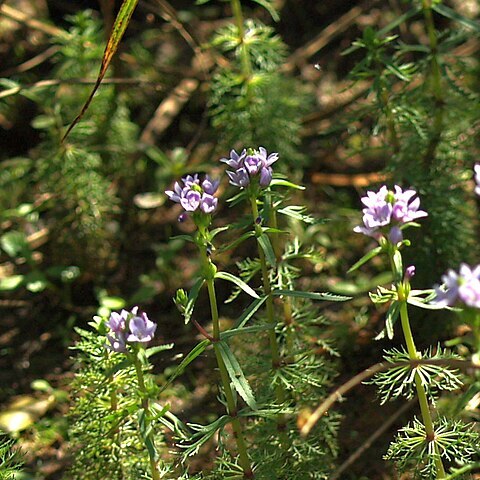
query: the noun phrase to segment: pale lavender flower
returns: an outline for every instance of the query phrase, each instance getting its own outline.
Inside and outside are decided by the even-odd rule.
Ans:
[[[415,275],[416,267],[412,265],[406,268],[404,276],[404,281],[410,281],[413,277]]]
[[[142,312],[140,315],[136,315],[130,319],[129,324],[129,329],[130,333],[127,338],[127,341],[132,342],[139,342],[144,343],[148,342],[152,340],[157,326],[154,322],[150,321],[146,313]]]
[[[420,203],[420,199],[417,197],[413,199],[416,194],[415,190],[407,190],[403,193],[401,188],[395,185],[395,195],[394,193],[395,202],[393,205],[392,216],[397,221],[404,224],[429,215],[425,211],[419,210]]]
[[[230,168],[232,168],[236,170],[242,166],[243,166],[243,162],[247,154],[247,153],[246,149],[243,150],[240,155],[233,149],[230,152],[230,157],[228,158],[222,158],[220,161],[227,164]]]
[[[111,330],[107,335],[107,339],[111,345],[107,345],[107,348],[112,351],[125,353],[127,351],[126,344],[126,336],[125,332],[128,318],[131,314],[125,310],[122,310],[120,314],[116,312],[112,312],[108,321],[105,325]]]
[[[120,313],[112,312],[106,326],[110,329],[106,336],[109,342],[106,346],[109,350],[122,353],[127,353],[127,342],[139,342],[144,343],[152,340],[156,328],[156,324],[150,321],[144,312],[139,313],[138,307],[134,307],[131,311],[122,310]]]
[[[246,169],[242,167],[240,168],[239,168],[235,171],[226,171],[227,174],[230,180],[231,185],[243,188],[249,185],[250,181],[250,178]]]
[[[476,184],[475,189],[475,193],[478,195],[480,195],[480,164],[476,164],[474,167],[474,172],[475,174],[474,179]]]
[[[200,192],[192,189],[186,190],[190,187],[185,187],[182,197],[180,199],[180,203],[184,209],[188,212],[197,210],[200,205],[202,196]]]
[[[272,164],[278,160],[278,153],[272,153],[268,155],[267,151],[263,146],[258,149],[248,154],[245,148],[239,156],[234,149],[230,153],[230,158],[224,158],[220,160],[227,164],[234,171],[227,171],[231,184],[243,188],[247,187],[254,179],[258,177],[258,184],[262,187],[267,187],[271,182],[273,174]]]
[[[200,208],[204,213],[208,214],[212,213],[216,210],[218,202],[218,199],[212,195],[211,195],[204,193],[201,200],[200,204]]]
[[[442,306],[452,306],[458,303],[463,303],[466,307],[480,308],[480,265],[473,268],[465,264],[462,264],[458,273],[450,269],[447,274],[442,276],[443,285],[434,285],[436,296],[432,303]]]
[[[216,210],[218,203],[218,199],[214,197],[219,185],[220,181],[211,179],[207,174],[201,183],[198,173],[194,175],[188,175],[179,182],[175,182],[173,190],[169,190],[165,192],[168,197],[176,203],[180,203],[186,212],[195,212],[199,210],[204,213],[208,214],[212,213]],[[178,221],[184,221],[185,215],[181,214]]]
[[[386,186],[382,186],[378,192],[368,191],[366,195],[361,200],[365,207],[362,211],[363,213],[363,224],[354,228],[354,232],[361,233],[379,239],[386,235],[392,243],[397,244],[403,240],[402,227],[407,224],[419,218],[427,216],[425,211],[419,210],[420,202],[418,197],[414,198],[417,193],[413,190],[408,190],[404,191],[398,186],[394,186],[395,192],[389,191]]]

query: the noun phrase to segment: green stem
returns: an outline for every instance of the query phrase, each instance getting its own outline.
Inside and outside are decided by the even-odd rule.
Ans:
[[[286,330],[286,343],[287,351],[290,355],[294,349],[293,328],[292,301],[290,297],[281,297],[283,309],[284,323]],[[278,229],[277,212],[272,200],[270,192],[267,192],[270,208],[270,226],[275,229]],[[281,253],[278,232],[273,232],[270,237],[277,262],[281,261]]]
[[[407,348],[408,355],[411,360],[419,360],[421,357],[417,351],[411,329],[408,315],[407,302],[408,293],[410,289],[408,285],[406,290],[403,280],[403,272],[398,271],[395,264],[394,257],[398,250],[392,247],[389,251],[389,258],[396,285],[398,300],[400,303],[400,312],[401,324]],[[425,389],[418,373],[415,373],[415,384],[423,423],[425,427],[426,435],[426,441],[431,442],[435,441],[435,434],[433,422]],[[444,468],[437,445],[434,443],[436,456],[435,462],[437,470],[437,479],[444,478],[446,474]]]
[[[145,416],[148,422],[150,421],[150,415],[148,395],[145,383],[142,366],[140,361],[136,353],[133,356],[133,362],[135,367],[138,384],[140,392],[142,397],[141,402],[142,407],[145,412]],[[151,452],[147,449],[149,456],[149,460],[152,477],[152,480],[160,480],[160,475],[158,469],[158,463],[155,454]],[[150,442],[153,446],[154,453],[156,451],[154,439],[153,430],[148,434]]]
[[[274,370],[279,369],[281,362],[279,348],[275,328],[277,321],[275,317],[274,307],[269,274],[265,254],[259,244],[258,251],[261,267],[264,292],[267,297],[266,302],[266,309],[268,322],[273,326],[268,330],[272,368]],[[287,420],[285,415],[277,415],[277,426],[280,436],[280,441],[283,448],[287,449],[289,444],[288,437],[286,433],[286,426]],[[250,199],[255,231],[257,239],[263,233],[261,227],[256,221],[259,217],[256,195],[252,195]],[[277,383],[275,389],[276,400],[280,406],[285,402],[286,398],[284,387],[281,383]]]
[[[239,42],[241,45],[241,56],[243,72],[244,76],[246,80],[250,79],[252,75],[252,67],[247,45],[245,41],[244,21],[242,11],[240,0],[231,0],[231,5],[237,26],[239,35]]]
[[[428,400],[425,389],[422,383],[419,375],[415,372],[415,384],[423,423],[425,427],[427,442],[435,441],[435,434],[433,422],[430,411]],[[401,304],[400,311],[401,323],[410,360],[417,360],[421,358],[416,349],[410,325],[408,314],[406,299],[404,299]],[[437,445],[435,445],[436,458],[435,462],[437,470],[437,479],[444,478],[446,475]]]
[[[212,273],[214,271],[214,267],[209,258],[205,246],[199,246],[204,273],[208,291],[210,304],[213,328],[213,346],[220,374],[221,380],[227,403],[227,410],[230,417],[237,445],[240,465],[244,473],[244,478],[250,479],[255,477],[252,470],[242,426],[239,419],[235,400],[231,386],[229,375],[219,348],[218,343],[220,340],[220,330],[218,310],[214,280]]]

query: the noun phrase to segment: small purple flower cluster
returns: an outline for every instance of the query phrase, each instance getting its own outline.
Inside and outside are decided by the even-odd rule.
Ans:
[[[395,191],[389,191],[386,186],[382,186],[378,192],[368,191],[366,196],[361,199],[366,208],[363,209],[363,221],[364,225],[355,227],[354,232],[361,233],[379,240],[386,233],[390,241],[395,244],[403,240],[403,236],[401,231],[401,227],[419,218],[427,216],[427,212],[419,210],[420,202],[414,190],[409,190],[403,191],[399,186],[395,186]]]
[[[245,148],[239,155],[235,150],[231,150],[229,158],[222,158],[220,161],[225,163],[234,170],[226,172],[230,180],[231,185],[243,188],[248,187],[254,178],[258,178],[258,184],[264,188],[269,186],[271,182],[273,173],[271,165],[278,160],[278,153],[272,153],[269,155],[263,146],[249,154]]]
[[[106,336],[110,344],[106,346],[110,350],[123,353],[127,352],[127,342],[133,342],[146,343],[152,340],[157,326],[154,322],[150,321],[145,312],[139,312],[138,307],[134,307],[130,312],[122,309],[121,313],[112,312],[108,321],[106,324],[110,331]]]
[[[194,175],[188,175],[182,179],[183,187],[180,182],[175,182],[174,189],[165,192],[170,199],[176,203],[180,203],[186,212],[191,212],[200,211],[206,214],[211,214],[216,210],[218,203],[218,199],[214,196],[219,186],[220,180],[212,180],[207,174],[201,183],[198,174]]]
[[[443,286],[435,285],[436,298],[432,302],[440,306],[452,306],[458,303],[463,303],[466,307],[480,308],[480,264],[473,268],[466,264],[462,264],[458,273],[453,270],[448,270],[447,274],[442,276]]]
[[[480,195],[480,164],[476,164],[474,167],[474,178],[476,186],[475,187],[475,193],[478,195]]]

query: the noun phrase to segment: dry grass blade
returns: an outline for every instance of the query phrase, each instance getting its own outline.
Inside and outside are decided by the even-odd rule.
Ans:
[[[106,73],[108,68],[129,23],[138,2],[138,0],[124,0],[121,6],[104,52],[98,77],[92,90],[79,115],[74,120],[68,128],[62,139],[62,143],[64,141],[75,126],[81,119],[87,110]]]

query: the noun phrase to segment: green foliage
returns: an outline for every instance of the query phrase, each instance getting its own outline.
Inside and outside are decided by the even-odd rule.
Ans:
[[[470,462],[472,457],[478,454],[478,448],[479,434],[472,429],[472,425],[466,425],[460,422],[439,418],[435,423],[435,436],[434,440],[429,440],[424,426],[419,420],[415,419],[405,427],[401,428],[396,439],[391,445],[384,459],[393,460],[401,472],[413,472],[415,478],[423,478],[428,479],[437,478],[438,470],[436,462],[438,458],[437,448],[441,456],[451,462],[460,465]]]
[[[22,466],[22,462],[20,457],[18,453],[14,449],[14,442],[7,437],[7,436],[0,432],[0,480],[15,480],[16,474],[20,471]]]
[[[145,440],[138,425],[146,425],[138,415],[145,410],[139,408],[140,403],[137,380],[134,367],[120,354],[108,353],[105,346],[106,338],[96,332],[77,329],[80,339],[75,348],[77,355],[77,371],[72,386],[73,405],[69,414],[70,428],[70,441],[73,454],[73,464],[69,473],[69,479],[96,480],[100,478],[120,479],[149,478],[149,460],[145,446]],[[157,446],[161,443],[162,420],[163,412],[158,415],[153,415],[152,419],[157,431]],[[151,376],[146,376],[147,388],[150,397],[157,399],[158,388]],[[166,475],[170,470],[167,464],[161,464],[160,467]]]
[[[451,391],[459,389],[463,384],[460,377],[460,372],[456,369],[448,366],[448,359],[459,359],[458,356],[441,348],[438,346],[434,355],[431,348],[420,357],[432,360],[445,360],[446,364],[442,365],[428,364],[421,364],[412,368],[410,365],[393,366],[386,371],[378,373],[368,382],[377,386],[377,390],[382,405],[390,400],[402,397],[409,399],[415,397],[415,375],[419,376],[422,384],[430,398],[434,400],[441,391]],[[384,360],[389,363],[393,364],[405,362],[409,362],[409,355],[405,350],[392,349],[384,353]]]
[[[382,139],[382,150],[387,160],[386,166],[396,183],[415,187],[422,197],[422,205],[429,214],[422,233],[412,238],[416,246],[407,257],[415,260],[419,281],[437,278],[449,267],[456,266],[462,261],[474,261],[472,257],[477,211],[465,188],[466,180],[470,177],[477,147],[474,131],[479,120],[478,93],[469,79],[476,75],[477,64],[458,58],[453,59],[455,49],[478,34],[478,23],[462,16],[442,4],[433,6],[437,13],[459,23],[452,28],[436,31],[426,12],[427,6],[415,6],[379,31],[369,27],[346,53],[362,50],[365,55],[352,70],[352,77],[357,80],[367,79],[371,82],[369,103],[353,113],[355,117],[374,122],[372,133]],[[402,36],[402,30],[397,30],[399,25],[409,26],[411,22],[420,20],[424,25],[429,39],[427,44],[409,43]]]
[[[293,167],[301,158],[298,148],[301,117],[307,109],[309,101],[304,89],[298,81],[287,77],[279,72],[286,56],[286,47],[271,27],[264,26],[257,21],[245,20],[243,37],[237,25],[229,25],[218,31],[212,42],[212,46],[228,54],[231,59],[227,66],[218,68],[212,79],[209,104],[213,127],[221,133],[221,147],[227,150],[237,145],[244,146],[262,145],[270,151],[282,152],[284,163]]]

